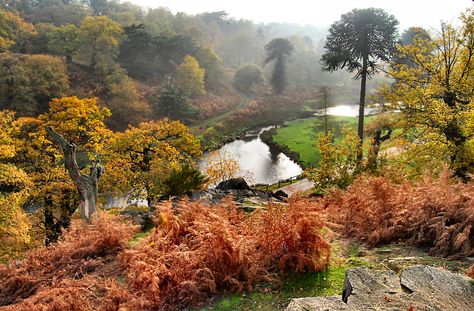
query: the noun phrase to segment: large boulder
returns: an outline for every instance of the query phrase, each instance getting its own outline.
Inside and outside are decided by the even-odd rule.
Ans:
[[[474,285],[468,277],[437,268],[426,266],[414,266],[403,269],[399,275],[392,271],[372,271],[365,267],[348,270],[344,283],[342,297],[318,297],[293,299],[285,310],[289,311],[326,310],[394,310],[430,310],[434,311],[441,310],[474,310]]]
[[[218,190],[226,191],[227,190],[247,190],[252,191],[252,190],[245,180],[242,178],[234,178],[220,182],[216,188]]]

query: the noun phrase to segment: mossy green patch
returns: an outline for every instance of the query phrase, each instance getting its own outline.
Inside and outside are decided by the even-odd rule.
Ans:
[[[232,310],[284,310],[292,298],[319,296],[324,296],[341,295],[346,272],[352,265],[343,264],[331,266],[325,271],[316,273],[306,273],[290,274],[285,276],[281,284],[277,285],[264,284],[259,286],[255,292],[249,293],[225,295],[217,299],[206,308],[197,309],[202,311],[215,310],[221,311]]]
[[[277,129],[276,133],[273,137],[274,142],[282,146],[286,145],[291,150],[300,154],[300,160],[309,166],[315,166],[320,161],[321,156],[317,147],[317,138],[321,135],[325,135],[325,121],[324,117],[314,117],[312,118],[302,119],[289,122],[283,127]],[[348,124],[355,129],[357,126],[357,117],[328,116],[328,131],[334,131],[335,137],[337,139],[341,136],[341,132],[344,124]],[[369,116],[365,118],[366,124],[373,117]]]

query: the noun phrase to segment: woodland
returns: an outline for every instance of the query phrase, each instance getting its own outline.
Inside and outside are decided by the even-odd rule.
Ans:
[[[455,265],[458,272],[474,278],[474,213],[474,9],[460,11],[457,23],[440,22],[436,31],[414,26],[399,30],[397,17],[378,8],[348,10],[328,28],[279,23],[265,24],[231,17],[224,11],[197,14],[173,13],[166,8],[147,9],[119,0],[0,0],[0,310],[254,310],[257,306],[240,306],[240,299],[280,301],[266,309],[283,311],[289,299],[285,284],[315,279],[311,285],[294,285],[306,294],[309,287],[321,289],[321,279],[354,266],[354,259],[342,254],[341,245],[349,241],[372,250],[394,244],[417,248],[435,260]],[[252,129],[271,125],[284,125],[265,134],[269,145],[287,154],[303,168],[301,178],[315,185],[280,202],[269,200],[250,203],[259,208],[243,210],[238,197],[228,196],[219,201],[192,200],[193,193],[211,193],[217,183],[241,177],[238,162],[214,152]],[[327,109],[341,102],[358,104],[358,118],[328,117]],[[103,208],[106,197],[127,195],[130,205],[125,208]],[[204,171],[198,164],[204,153],[214,158]],[[366,109],[376,107],[377,114],[366,116]],[[146,202],[146,207],[131,203],[135,199]],[[263,186],[267,189],[281,188],[279,184]],[[128,215],[142,215],[140,221]]]

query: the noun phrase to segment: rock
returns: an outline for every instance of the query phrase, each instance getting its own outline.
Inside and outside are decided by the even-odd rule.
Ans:
[[[405,269],[401,272],[400,279],[401,287],[407,292],[415,294],[421,294],[433,308],[438,308],[441,310],[474,310],[474,284],[470,282],[469,278],[460,274],[451,273],[449,271],[427,266],[413,266]]]
[[[329,311],[338,310],[336,311],[345,310],[351,310],[341,299],[340,297],[336,296],[329,297],[305,298],[292,299],[290,303],[286,309],[286,311]]]
[[[233,178],[228,180],[227,180],[220,183],[219,184],[216,188],[218,190],[247,190],[252,191],[252,190],[247,183],[243,178]]]
[[[284,200],[282,199],[288,198],[288,194],[282,190],[278,190],[272,194],[273,197],[278,199],[280,200]]]
[[[153,212],[149,211],[131,210],[123,210],[119,213],[123,216],[130,219],[133,223],[139,225],[144,229],[152,225],[152,222]]]
[[[474,310],[474,286],[467,277],[437,268],[426,266],[414,266],[403,269],[399,276],[391,270],[381,271],[372,271],[365,267],[347,270],[344,283],[342,297],[320,297],[293,299],[286,310],[288,311],[325,310],[396,310],[405,311],[410,309],[419,310],[430,310],[434,311],[443,310]]]

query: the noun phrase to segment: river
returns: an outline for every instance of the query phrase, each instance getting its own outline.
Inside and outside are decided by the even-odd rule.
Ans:
[[[234,160],[238,163],[240,170],[238,175],[244,177],[249,184],[272,184],[276,182],[300,175],[302,171],[301,167],[284,154],[275,150],[271,150],[270,147],[261,140],[260,133],[273,127],[267,127],[257,130],[248,132],[244,138],[236,140],[225,145],[215,152],[222,158],[229,158]],[[203,157],[199,164],[201,170],[205,172],[207,166],[211,158],[217,155],[213,153],[206,153]]]
[[[260,139],[260,133],[273,127],[267,127],[257,130],[248,132],[244,138],[236,140],[225,145],[216,151],[222,158],[229,158],[238,162],[240,169],[239,175],[245,178],[249,184],[273,184],[279,181],[300,175],[302,172],[302,168],[287,156],[279,151],[273,150]],[[327,115],[357,117],[359,108],[359,105],[338,105],[327,109]],[[212,156],[212,153],[205,153],[199,164],[201,171],[205,172],[207,166]],[[365,115],[377,113],[377,109],[369,108],[365,108]],[[319,116],[324,115],[324,109],[320,109],[314,115]]]

